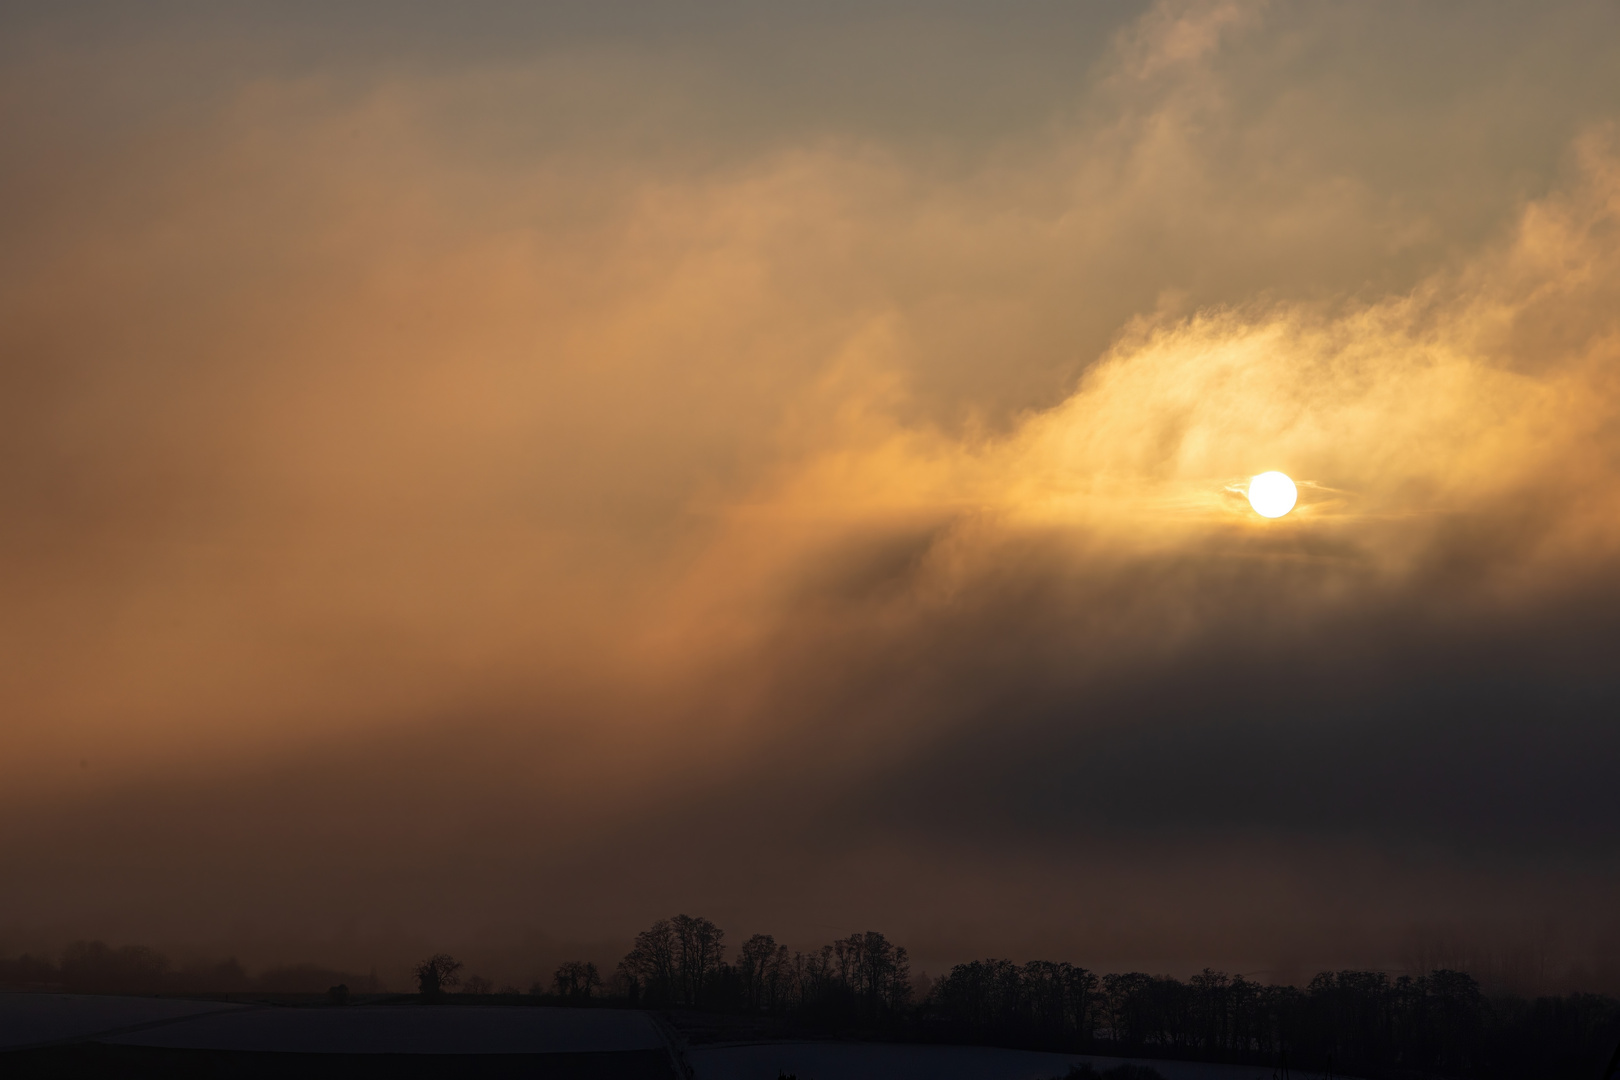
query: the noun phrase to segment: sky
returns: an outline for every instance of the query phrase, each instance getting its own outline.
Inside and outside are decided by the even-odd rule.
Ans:
[[[1019,2],[691,3],[8,4],[0,15],[0,889],[0,953],[93,937],[263,965],[307,960],[402,977],[422,953],[451,950],[497,978],[526,979],[573,955],[612,965],[637,929],[680,911],[802,947],[872,928],[907,946],[921,970],[992,955],[1183,975],[1207,966],[1290,982],[1325,968],[1463,966],[1520,989],[1620,988],[1620,164],[1620,9],[1612,3]],[[1266,521],[1244,499],[1248,477],[1274,468],[1300,482],[1298,509]]]

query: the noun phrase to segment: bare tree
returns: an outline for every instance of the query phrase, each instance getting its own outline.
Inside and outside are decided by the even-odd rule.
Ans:
[[[619,965],[619,974],[637,995],[644,994],[651,1003],[697,1004],[723,969],[723,931],[710,920],[681,914],[666,920],[660,920],[647,930],[637,935],[634,946]]]
[[[786,947],[778,945],[770,934],[756,934],[746,941],[739,951],[736,971],[741,982],[746,1003],[750,1010],[776,1011],[782,998],[788,973],[789,954]]]
[[[414,973],[418,981],[419,991],[424,996],[436,996],[459,982],[458,972],[464,965],[447,954],[436,954],[414,967]]]
[[[720,973],[723,963],[724,946],[723,942],[724,932],[710,920],[682,914],[670,920],[675,939],[679,998],[684,1004],[696,1005],[702,1000],[705,990]]]
[[[833,946],[832,959],[836,967],[836,981],[857,999],[881,1010],[895,1010],[907,1003],[911,993],[908,951],[890,943],[881,932],[869,931],[836,941]]]
[[[575,1001],[587,1000],[603,985],[595,963],[580,961],[568,961],[559,966],[553,977],[553,987],[557,995]]]
[[[675,997],[675,936],[669,920],[659,920],[653,926],[637,935],[632,949],[620,963],[619,969],[634,996],[644,997],[652,1004],[670,1003]]]

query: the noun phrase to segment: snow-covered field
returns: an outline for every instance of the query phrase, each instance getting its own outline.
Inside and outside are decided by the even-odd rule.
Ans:
[[[242,1009],[246,1006],[209,1002],[137,997],[54,994],[0,993],[0,1051],[84,1037],[104,1032],[126,1030],[144,1025],[168,1023],[183,1018]]]
[[[410,1005],[297,1008],[152,998],[49,994],[0,994],[0,1051],[85,1040],[115,1046],[246,1053],[479,1055],[618,1054],[666,1051],[665,1037],[648,1014],[631,1010],[493,1006],[434,1008]],[[775,1080],[784,1073],[802,1080],[1046,1080],[1063,1077],[1072,1063],[1089,1062],[1101,1072],[1124,1059],[960,1046],[819,1042],[773,1042],[688,1049],[686,1057],[698,1080]],[[1271,1068],[1144,1060],[1167,1080],[1272,1080]],[[1295,1069],[1294,1080],[1309,1080],[1311,1074]]]
[[[662,1049],[666,1042],[645,1014],[631,1011],[527,1007],[428,1008],[351,1006],[342,1008],[265,1008],[201,1017],[170,1025],[99,1040],[110,1044],[210,1050],[336,1054],[400,1053],[419,1054],[570,1054]]]
[[[796,1075],[799,1080],[1045,1080],[1063,1077],[1071,1064],[1089,1061],[1101,1072],[1127,1059],[1033,1052],[979,1047],[815,1042],[779,1042],[690,1050],[686,1055],[699,1080],[776,1080],[780,1074]],[[1271,1068],[1143,1060],[1168,1080],[1272,1080]],[[1294,1069],[1295,1080],[1305,1080],[1309,1074]]]
[[[0,1047],[12,1048],[88,1037],[105,1044],[203,1050],[335,1054],[403,1053],[418,1054],[571,1054],[664,1049],[666,1044],[656,1025],[644,1013],[625,1010],[521,1007],[429,1008],[407,1006],[322,1008],[285,1008],[143,998],[0,994]]]

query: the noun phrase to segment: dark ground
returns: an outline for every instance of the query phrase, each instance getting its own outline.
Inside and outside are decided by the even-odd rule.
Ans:
[[[443,1080],[447,1077],[501,1080],[521,1077],[531,1080],[676,1080],[666,1053],[654,1050],[587,1053],[442,1055],[436,1054],[299,1054],[185,1050],[82,1043],[0,1054],[0,1075],[12,1080],[75,1080],[79,1078],[172,1078],[176,1080],[248,1080],[295,1077],[317,1080],[342,1077],[346,1080]]]

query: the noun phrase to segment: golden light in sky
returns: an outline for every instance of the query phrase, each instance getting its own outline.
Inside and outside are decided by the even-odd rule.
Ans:
[[[932,972],[1005,951],[1123,971],[1324,971],[1430,954],[1407,929],[1478,957],[1553,919],[1561,949],[1589,931],[1602,950],[1548,964],[1620,993],[1620,816],[1601,813],[1602,779],[1620,772],[1620,728],[1589,721],[1620,689],[1607,667],[1620,627],[1620,4],[1479,0],[1466,14],[1394,1],[1140,0],[1108,5],[803,5],[736,20],[715,0],[675,17],[648,0],[623,5],[409,5],[221,5],[199,26],[180,5],[0,4],[0,848],[0,960],[91,939],[269,964],[405,967],[436,951],[513,958],[479,974],[525,986],[566,960],[615,963],[637,928],[676,909],[817,946],[826,924],[883,930]],[[1475,713],[1469,755],[1433,754]]]
[[[1265,518],[1279,518],[1290,512],[1297,503],[1297,488],[1293,481],[1284,473],[1277,471],[1269,471],[1252,477],[1248,490],[1248,498],[1255,511]]]

